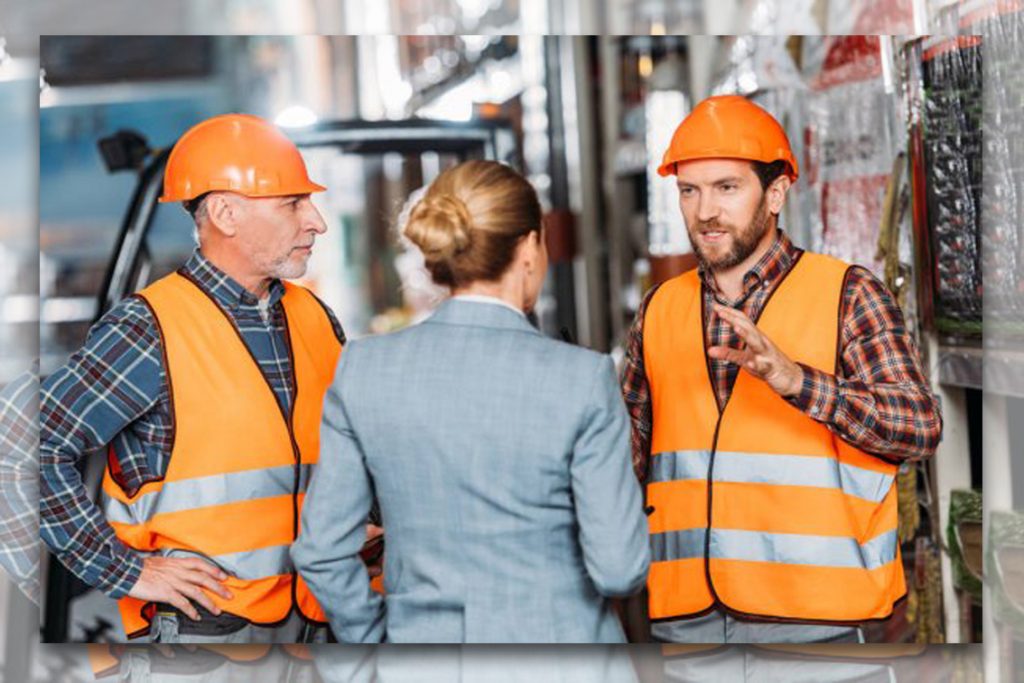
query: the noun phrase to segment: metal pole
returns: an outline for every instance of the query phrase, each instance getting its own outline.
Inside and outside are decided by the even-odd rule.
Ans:
[[[549,194],[552,210],[569,210],[568,173],[565,146],[565,133],[561,70],[560,36],[544,36],[545,71],[545,88],[547,92],[547,109],[549,124],[549,165],[551,182]],[[573,262],[553,264],[552,273],[556,305],[556,324],[559,329],[566,328],[574,339],[578,339]]]
[[[623,341],[625,335],[623,291],[630,279],[632,270],[631,249],[629,243],[629,203],[621,201],[617,186],[615,159],[620,137],[621,101],[620,72],[621,52],[619,38],[600,35],[597,39],[600,65],[600,97],[602,128],[601,142],[602,160],[602,183],[603,207],[607,228],[608,305],[610,318],[610,334],[609,347]]]
[[[578,309],[578,316],[584,316],[585,325],[580,325],[581,342],[595,349],[608,352],[608,308],[607,246],[601,207],[601,185],[599,143],[595,97],[592,80],[590,36],[574,36],[565,39],[571,52],[574,102],[573,112],[574,130],[567,129],[567,135],[575,135],[575,144],[570,147],[574,153],[568,167],[574,182],[570,185],[578,196],[573,198],[578,202],[580,219],[578,232],[583,259],[583,281],[585,289],[585,305]]]

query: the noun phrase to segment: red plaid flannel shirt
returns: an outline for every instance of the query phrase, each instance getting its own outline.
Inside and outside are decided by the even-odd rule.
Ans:
[[[843,294],[840,375],[834,375],[803,365],[804,380],[801,392],[787,401],[855,447],[891,461],[918,460],[932,455],[941,437],[942,423],[940,407],[921,369],[918,352],[897,303],[883,283],[861,266],[849,270]],[[717,315],[709,325],[713,300],[742,311],[755,321],[768,297],[801,253],[781,230],[775,242],[759,262],[744,275],[744,292],[736,301],[728,301],[718,292],[712,274],[701,266],[706,316],[704,322],[707,346],[725,345],[738,348],[741,340]],[[646,308],[656,288],[646,294],[629,332],[622,376],[623,394],[632,420],[632,445],[634,470],[642,483],[645,479],[650,452],[652,408],[643,359],[643,324]],[[739,369],[737,365],[711,359],[713,384],[720,406],[728,399]]]

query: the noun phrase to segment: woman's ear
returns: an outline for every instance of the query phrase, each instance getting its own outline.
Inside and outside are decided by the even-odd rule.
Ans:
[[[532,230],[521,241],[519,248],[523,250],[523,258],[528,272],[532,272],[537,266],[539,260],[541,244],[541,238],[540,231]]]

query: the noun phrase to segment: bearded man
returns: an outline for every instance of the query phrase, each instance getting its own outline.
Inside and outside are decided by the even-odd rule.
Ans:
[[[632,421],[634,468],[645,488],[652,558],[648,587],[653,638],[671,642],[808,642],[861,640],[861,622],[889,617],[906,590],[897,537],[896,473],[900,463],[932,456],[940,439],[942,423],[938,402],[929,389],[902,313],[885,286],[865,269],[796,248],[777,224],[789,189],[798,177],[798,166],[782,126],[767,112],[741,96],[716,96],[701,102],[676,130],[658,173],[676,176],[681,210],[700,266],[649,291],[630,331],[622,382]]]

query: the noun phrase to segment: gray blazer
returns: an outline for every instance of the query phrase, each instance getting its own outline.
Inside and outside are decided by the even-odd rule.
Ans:
[[[343,642],[376,642],[385,637],[390,642],[577,643],[625,641],[607,597],[631,595],[643,586],[649,563],[647,528],[639,486],[630,465],[629,422],[610,357],[544,337],[518,312],[494,303],[448,300],[425,322],[393,334],[350,342],[344,350],[324,407],[320,460],[305,501],[300,536],[291,550],[296,566],[326,610],[337,638]],[[369,589],[365,569],[357,554],[365,538],[364,527],[374,491],[379,501],[386,537],[383,601]]]

